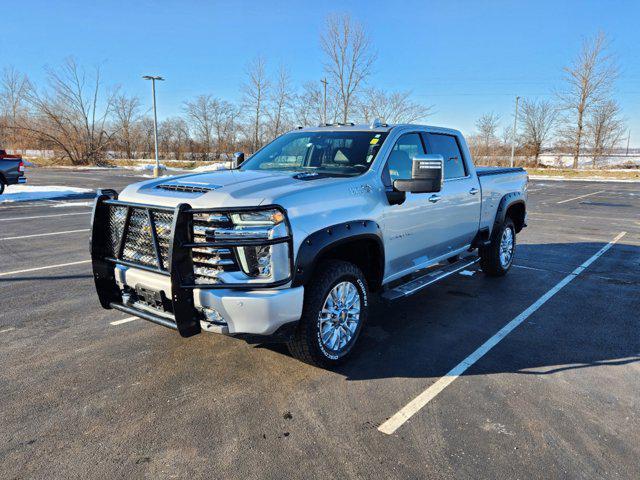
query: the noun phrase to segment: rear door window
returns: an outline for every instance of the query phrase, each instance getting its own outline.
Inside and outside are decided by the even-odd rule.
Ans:
[[[453,179],[467,176],[466,168],[456,137],[452,135],[430,133],[426,134],[428,145],[428,154],[439,154],[443,156],[444,162],[444,179]]]

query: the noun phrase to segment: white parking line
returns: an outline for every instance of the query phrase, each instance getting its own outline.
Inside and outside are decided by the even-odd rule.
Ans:
[[[624,236],[627,232],[621,232],[611,241],[557,284],[550,290],[540,297],[537,301],[508,323],[472,353],[446,374],[412,400],[405,406],[377,428],[379,431],[386,434],[392,434],[415,414],[432,400],[449,385],[482,357],[512,331],[562,289]]]
[[[557,204],[561,204],[569,202],[575,200],[591,196],[595,195],[606,192],[603,190],[604,191],[599,191],[575,197],[557,202]]]
[[[89,229],[80,229],[78,230],[72,230],[68,231],[54,232],[38,234],[27,235],[23,236],[9,237],[0,238],[0,241],[7,240],[12,240],[29,238],[47,236],[60,235],[73,233],[84,232],[89,231]]]
[[[0,218],[0,221],[25,220],[32,219],[48,218],[55,217],[67,216],[80,215],[86,215],[92,212],[75,212],[73,213],[54,214],[46,215],[34,216],[26,217],[22,217]]]
[[[5,333],[11,331],[15,329],[14,327],[11,327],[7,328],[0,330],[0,333]]]
[[[4,209],[28,208],[38,207],[43,206],[50,206],[50,204],[48,203],[29,203],[25,205],[16,205],[17,202],[0,202],[0,206]],[[18,203],[22,203],[24,202],[20,202]]]
[[[110,321],[110,325],[114,325],[114,326],[130,322],[139,319],[139,317],[133,316],[132,317],[128,317],[123,319],[111,322]]]
[[[512,266],[514,267],[531,270],[547,272],[549,271],[541,268],[531,267],[515,264]]]
[[[82,260],[84,261],[79,261],[61,264],[52,265],[21,270],[0,273],[0,277],[12,275],[17,274],[50,269],[62,267],[75,265],[87,263],[91,262],[91,260]]]

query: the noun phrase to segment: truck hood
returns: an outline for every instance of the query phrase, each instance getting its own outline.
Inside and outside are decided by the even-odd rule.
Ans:
[[[195,208],[214,208],[221,207],[254,206],[279,202],[278,198],[289,193],[298,192],[349,180],[348,178],[313,176],[301,177],[298,172],[235,170],[221,170],[210,172],[184,175],[175,177],[165,177],[130,185],[122,191],[119,198],[125,201],[155,205],[175,206],[181,203],[187,203]]]

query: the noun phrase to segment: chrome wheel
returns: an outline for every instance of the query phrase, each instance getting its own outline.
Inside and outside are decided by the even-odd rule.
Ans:
[[[513,257],[515,243],[514,238],[514,231],[510,226],[504,229],[501,239],[499,251],[499,255],[501,266],[505,269],[509,267]]]
[[[345,348],[353,339],[357,331],[360,321],[360,296],[357,287],[349,281],[343,281],[334,286],[325,299],[318,318],[320,337],[320,341],[323,347],[333,353],[339,352]]]

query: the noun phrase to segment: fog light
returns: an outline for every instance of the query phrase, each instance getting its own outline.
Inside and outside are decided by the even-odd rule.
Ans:
[[[227,323],[224,319],[222,315],[216,310],[211,308],[203,307],[199,309],[203,312],[203,313],[207,322],[218,325],[227,325]]]

